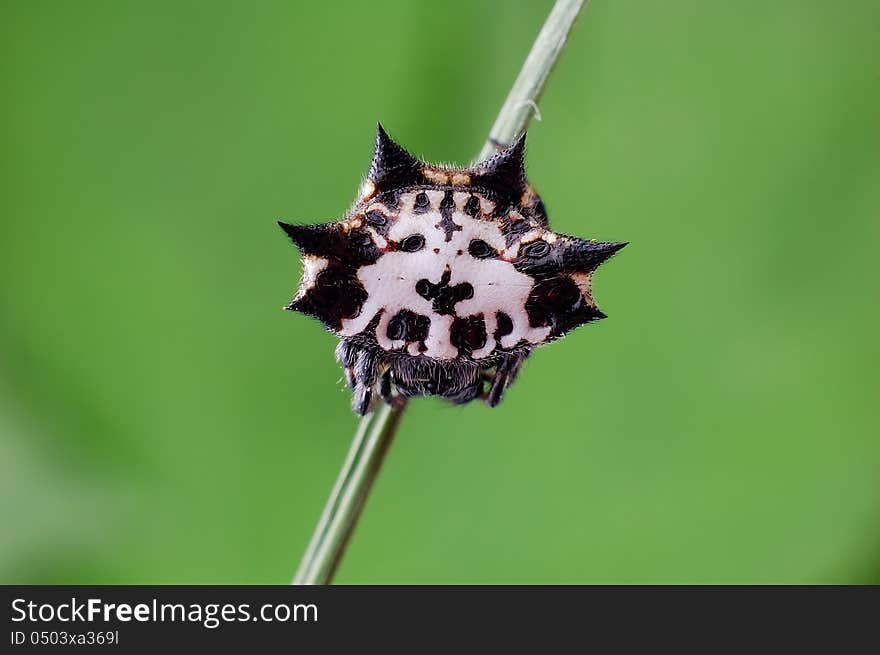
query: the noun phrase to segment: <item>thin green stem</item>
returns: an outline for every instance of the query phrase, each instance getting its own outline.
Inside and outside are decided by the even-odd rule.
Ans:
[[[406,405],[395,406],[384,405],[361,420],[341,470],[292,584],[329,584],[338,566],[386,454],[391,444]]]
[[[292,583],[312,585],[330,583],[340,563],[371,489],[395,435],[406,405],[402,403],[396,406],[384,405],[361,419],[348,453]],[[538,36],[490,132],[489,139],[479,154],[478,160],[487,159],[500,146],[509,145],[526,127],[537,110],[537,103],[552,69],[565,43],[569,32],[585,0],[557,0]]]
[[[510,145],[527,126],[531,119],[537,112],[537,104],[545,87],[548,78],[565,44],[569,33],[586,0],[557,0],[536,39],[490,131],[488,139],[476,159],[480,162],[495,153],[498,147]]]

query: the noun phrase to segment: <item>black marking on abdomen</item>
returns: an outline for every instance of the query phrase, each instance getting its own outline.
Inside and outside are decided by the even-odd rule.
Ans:
[[[558,242],[552,246],[544,240],[537,240],[522,246],[514,263],[514,268],[519,272],[535,277],[542,277],[550,275],[556,275],[564,269],[563,263],[565,244]]]
[[[406,237],[396,244],[395,243],[397,249],[405,252],[416,252],[424,248],[425,242],[425,237],[420,234],[414,234]]]
[[[343,319],[351,319],[358,315],[369,296],[353,271],[332,261],[328,266],[317,275],[313,286],[308,289],[302,297],[291,302],[286,309],[298,311],[317,318],[329,328],[337,331],[341,329]]]
[[[428,212],[430,209],[430,203],[427,194],[424,192],[418,192],[414,198],[413,211],[416,214],[420,214]]]
[[[453,322],[450,332],[450,342],[460,350],[458,351],[468,354],[485,346],[487,337],[484,319],[482,313],[464,318],[456,318]]]
[[[496,329],[493,335],[496,340],[500,340],[501,338],[510,334],[513,332],[513,323],[511,317],[504,312],[498,311],[496,314]]]
[[[408,310],[402,310],[389,321],[386,331],[387,337],[394,341],[418,342],[423,343],[428,336],[431,320],[426,316],[417,314]]]
[[[467,201],[464,207],[464,212],[468,215],[472,217],[476,217],[480,212],[480,204],[479,200],[475,195],[471,195]]]
[[[462,231],[462,226],[455,223],[452,219],[452,215],[454,207],[453,191],[449,188],[445,193],[443,198],[439,206],[439,210],[441,215],[441,221],[434,226],[445,231],[445,242],[451,241],[454,231]]]
[[[551,326],[551,337],[560,336],[585,323],[606,317],[599,309],[585,302],[577,285],[569,277],[554,277],[537,282],[532,290],[526,303],[526,307],[531,327]]]
[[[392,223],[392,219],[381,212],[376,210],[373,210],[366,213],[364,217],[364,222],[379,234],[387,239]]]
[[[472,298],[474,294],[473,286],[467,282],[463,282],[454,286],[448,284],[452,274],[448,269],[442,274],[439,284],[434,284],[430,280],[423,278],[416,283],[415,290],[417,294],[427,300],[433,301],[433,310],[440,315],[455,315],[455,306],[458,302]]]
[[[469,242],[468,250],[469,254],[476,259],[497,259],[499,255],[498,251],[494,249],[491,245],[481,239],[474,239]]]

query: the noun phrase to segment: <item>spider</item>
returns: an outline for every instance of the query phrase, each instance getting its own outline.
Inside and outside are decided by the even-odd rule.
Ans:
[[[551,231],[542,201],[526,179],[524,168],[525,135],[488,159],[466,168],[432,165],[419,160],[390,138],[380,123],[370,169],[353,206],[343,219],[320,225],[279,224],[303,254],[303,278],[294,299],[284,308],[313,316],[341,339],[335,352],[353,394],[353,410],[362,416],[371,410],[379,397],[392,404],[409,397],[435,395],[460,404],[479,398],[496,407],[533,350],[585,324],[605,317],[591,297],[592,272],[627,243],[589,241]]]

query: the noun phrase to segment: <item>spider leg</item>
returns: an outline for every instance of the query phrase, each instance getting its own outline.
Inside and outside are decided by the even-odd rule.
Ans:
[[[353,368],[352,376],[353,382],[353,396],[352,405],[354,412],[360,415],[364,415],[369,412],[373,405],[375,396],[374,392],[378,382],[381,356],[370,349],[361,348],[357,355],[357,360]]]
[[[359,350],[355,344],[344,338],[337,346],[335,353],[338,361],[342,365],[349,388],[353,390],[356,386],[355,369]]]
[[[507,356],[498,366],[495,373],[492,377],[490,387],[485,399],[486,403],[491,407],[495,407],[501,402],[504,392],[514,381],[524,361],[530,353],[528,350],[523,352],[512,353]]]
[[[395,386],[393,386],[394,378],[391,367],[388,367],[380,378],[380,395],[385,402],[392,407],[399,408],[405,405],[408,396]]]
[[[395,398],[392,391],[391,373],[391,369],[387,368],[382,374],[380,378],[380,394],[382,398],[387,404],[392,405],[395,403]]]

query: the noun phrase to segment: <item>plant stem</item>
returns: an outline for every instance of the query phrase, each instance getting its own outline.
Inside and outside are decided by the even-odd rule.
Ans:
[[[367,415],[361,420],[341,470],[292,584],[327,584],[332,580],[370,490],[392,441],[404,409],[404,404],[394,407],[384,404],[377,410]]]
[[[534,43],[490,131],[489,138],[480,152],[477,160],[481,161],[493,155],[499,146],[509,146],[526,127],[537,110],[537,105],[549,76],[566,42],[567,37],[583,5],[586,0],[557,0]]]
[[[292,584],[330,584],[341,560],[367,498],[395,435],[406,405],[402,403],[396,406],[384,405],[361,419],[345,461],[294,578]],[[566,41],[567,36],[585,0],[557,0],[537,38],[490,132],[489,139],[479,154],[478,161],[493,155],[499,146],[509,145],[527,126],[537,109],[537,104],[548,77]]]

